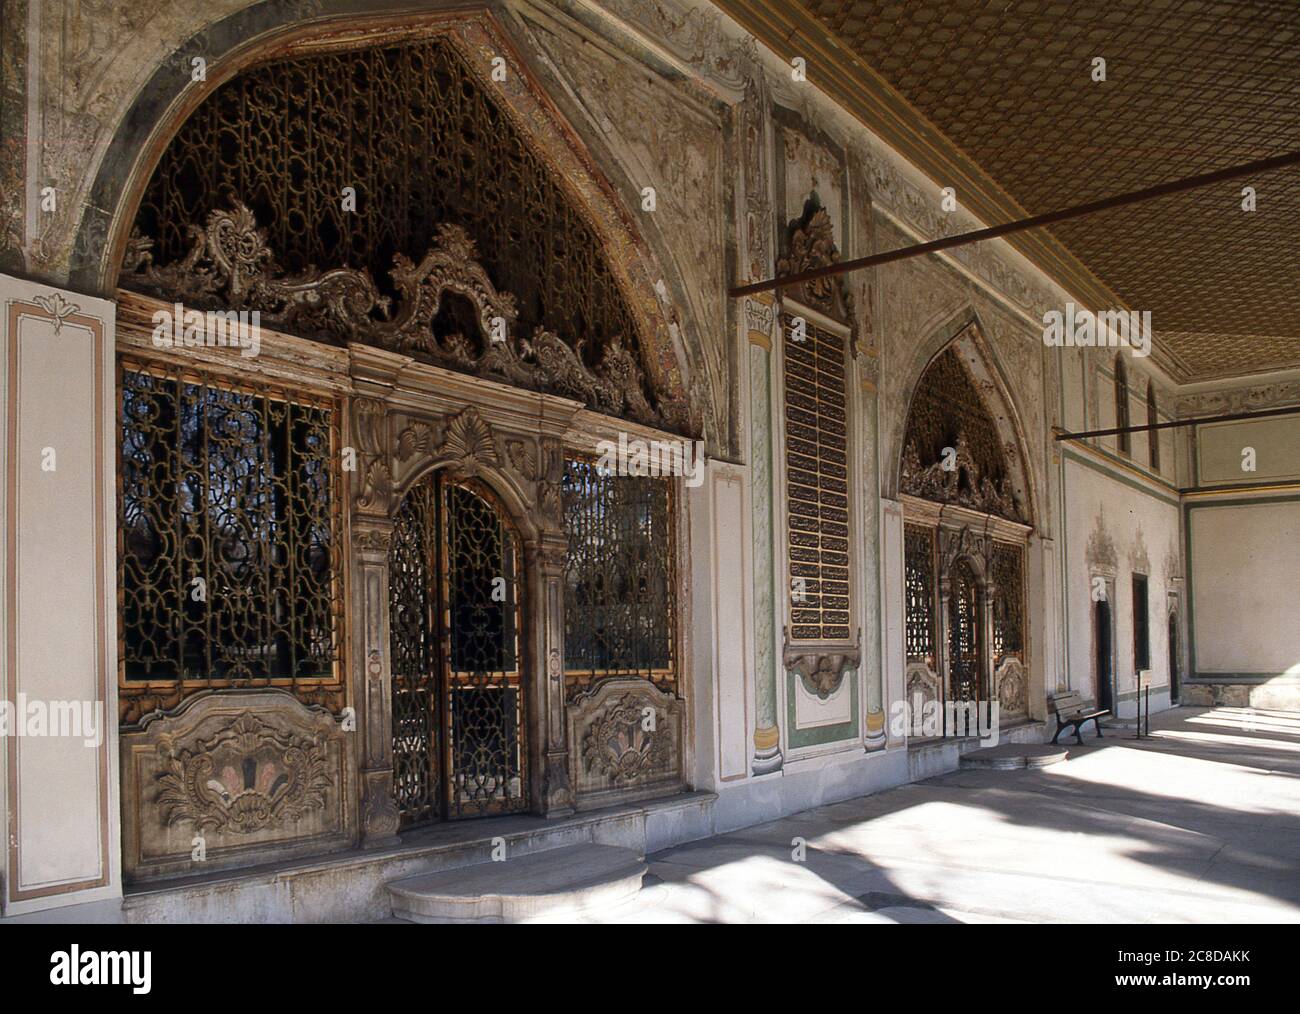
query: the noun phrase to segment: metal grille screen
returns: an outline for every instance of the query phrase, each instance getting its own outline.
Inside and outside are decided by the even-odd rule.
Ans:
[[[662,478],[604,475],[593,461],[571,458],[566,464],[563,486],[563,503],[568,544],[565,592],[565,669],[570,693],[576,693],[603,677],[625,675],[644,676],[666,691],[676,689],[674,537],[670,482]]]
[[[846,640],[849,636],[849,550],[847,446],[844,341],[833,334],[810,324],[796,330],[792,315],[783,315],[785,342],[785,409],[789,571],[792,599],[792,637],[797,640]]]
[[[339,594],[333,461],[335,417],[331,404],[257,385],[231,385],[197,371],[174,372],[124,361],[120,376],[120,660],[125,720],[135,720],[138,709],[175,703],[188,691],[213,686],[264,685],[269,682],[337,682]]]

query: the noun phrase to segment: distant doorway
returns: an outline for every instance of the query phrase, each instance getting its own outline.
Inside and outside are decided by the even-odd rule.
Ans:
[[[1176,612],[1171,612],[1168,619],[1168,644],[1170,691],[1170,698],[1171,704],[1178,704],[1180,696],[1180,686],[1181,678],[1178,616]]]
[[[1114,711],[1114,696],[1113,692],[1111,611],[1108,600],[1095,602],[1094,611],[1095,660],[1097,707]]]

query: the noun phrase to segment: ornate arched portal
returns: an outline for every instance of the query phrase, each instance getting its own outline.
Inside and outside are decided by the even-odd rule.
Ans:
[[[1029,480],[1012,412],[994,379],[990,359],[976,328],[971,325],[944,347],[925,367],[911,399],[900,456],[899,483],[905,523],[906,692],[909,702],[924,707],[945,702],[998,702],[1001,716],[1012,717],[1027,713],[1028,667],[1025,559],[1031,525]]]
[[[207,870],[392,839],[402,827],[437,819],[526,810],[553,815],[681,789],[685,767],[687,679],[678,650],[680,479],[659,472],[624,475],[592,464],[602,440],[678,441],[698,434],[675,328],[652,280],[661,277],[607,185],[483,14],[298,29],[219,68],[128,191],[132,220],[109,243],[121,256],[123,521],[121,714],[126,875],[136,880],[190,872],[186,831],[205,830]],[[505,81],[490,77],[496,56],[505,61]]]

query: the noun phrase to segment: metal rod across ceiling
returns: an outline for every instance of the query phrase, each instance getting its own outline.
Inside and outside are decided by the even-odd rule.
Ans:
[[[844,273],[1001,236],[1150,200],[1221,182],[1300,164],[1300,152],[1292,152],[1195,176],[1189,177],[1000,225],[837,263],[789,275],[732,287],[728,292],[733,298]]]
[[[1054,435],[1055,441],[1078,440],[1088,438],[1168,429],[1212,423],[1250,420],[1270,417],[1300,414],[1300,405],[1290,407],[1252,412],[1204,416],[1153,424],[1140,424],[1120,427],[1077,432],[1060,432]]]

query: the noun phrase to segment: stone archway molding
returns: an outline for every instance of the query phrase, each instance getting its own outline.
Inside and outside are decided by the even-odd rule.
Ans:
[[[902,411],[888,447],[883,482],[887,485],[886,496],[896,499],[900,492],[903,457],[907,434],[906,426],[920,382],[931,363],[952,345],[960,343],[965,352],[964,363],[970,368],[972,357],[977,367],[973,379],[985,398],[985,404],[997,427],[1010,474],[1012,491],[1020,499],[1026,522],[1032,526],[1044,515],[1041,497],[1028,456],[1028,443],[1023,422],[1024,414],[987,336],[988,332],[974,306],[966,305],[940,320],[929,332],[929,337],[913,349],[906,365],[899,389],[907,392],[905,401],[899,401]]]
[[[73,249],[69,284],[84,291],[115,293],[141,196],[154,169],[176,131],[207,97],[246,68],[272,58],[440,35],[456,45],[470,66],[485,68],[478,81],[552,171],[555,180],[600,239],[606,261],[635,320],[642,345],[641,364],[656,394],[669,408],[668,428],[695,435],[714,414],[700,405],[702,368],[695,375],[692,363],[702,363],[701,334],[686,310],[669,304],[663,280],[665,258],[655,254],[591,154],[542,89],[499,20],[487,9],[451,9],[412,15],[408,5],[387,1],[329,0],[308,4],[287,0],[269,0],[228,15],[196,32],[178,48],[179,55],[202,54],[207,64],[206,80],[195,83],[169,59],[162,60],[118,125],[95,177]],[[495,57],[506,60],[505,80],[496,82],[488,72]]]

